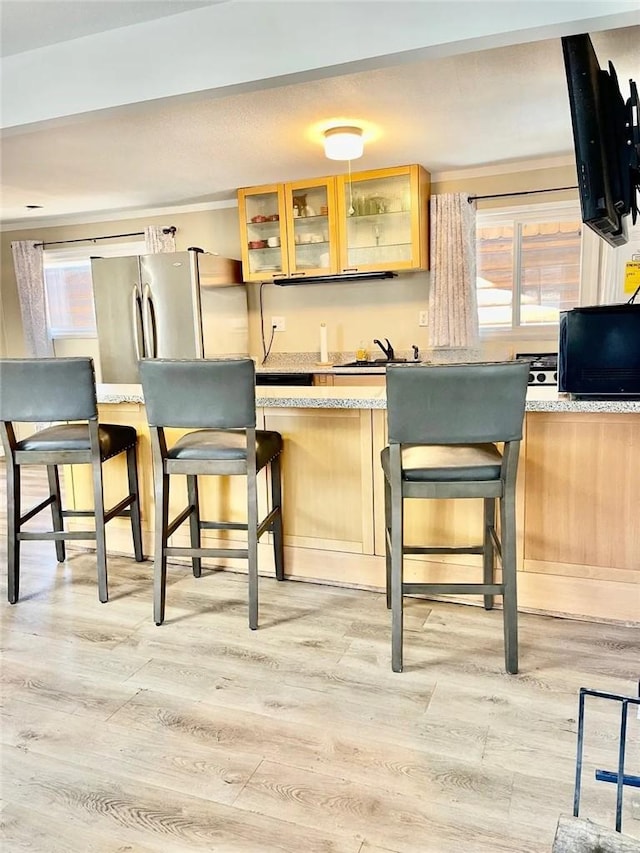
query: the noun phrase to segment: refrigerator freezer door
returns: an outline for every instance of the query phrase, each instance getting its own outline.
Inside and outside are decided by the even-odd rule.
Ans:
[[[139,285],[139,261],[137,256],[117,258],[92,258],[92,278],[102,383],[114,383],[137,384],[139,380],[138,369],[138,354],[144,355],[141,307],[141,295]]]
[[[176,252],[140,256],[140,278],[142,289],[147,355],[161,358],[198,358],[203,356],[203,348],[199,290],[196,253],[191,252]]]

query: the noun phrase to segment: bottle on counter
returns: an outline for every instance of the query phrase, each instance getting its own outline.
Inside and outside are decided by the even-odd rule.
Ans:
[[[355,360],[358,361],[369,361],[369,354],[364,342],[361,340],[356,351]]]

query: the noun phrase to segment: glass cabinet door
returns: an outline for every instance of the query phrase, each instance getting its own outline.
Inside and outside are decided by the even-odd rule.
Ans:
[[[282,184],[239,190],[238,199],[242,238],[243,278],[249,281],[269,280],[275,275],[288,273],[284,195]]]
[[[337,272],[338,266],[335,190],[335,178],[331,177],[285,184],[285,204],[288,234],[288,246],[289,274],[315,276]]]
[[[341,253],[340,264],[342,271],[363,271],[417,269],[427,267],[426,249],[427,241],[426,206],[428,195],[428,177],[426,172],[416,165],[354,174],[338,177],[338,203]]]

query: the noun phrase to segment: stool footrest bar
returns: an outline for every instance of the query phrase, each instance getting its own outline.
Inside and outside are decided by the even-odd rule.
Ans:
[[[21,516],[19,524],[21,525],[33,517],[48,506],[52,504],[55,500],[55,496],[49,496],[49,497],[30,510],[23,516]]]
[[[226,557],[238,559],[248,559],[248,549],[216,548],[200,548],[178,547],[165,548],[165,554],[168,556],[179,556],[205,558],[214,557]]]
[[[403,595],[420,593],[427,594],[465,594],[502,595],[504,590],[503,584],[485,584],[463,583],[403,583],[402,588]]]
[[[68,540],[96,540],[96,534],[94,530],[90,531],[63,531],[41,532],[21,532],[16,536],[20,541],[33,540],[51,540],[55,541]]]

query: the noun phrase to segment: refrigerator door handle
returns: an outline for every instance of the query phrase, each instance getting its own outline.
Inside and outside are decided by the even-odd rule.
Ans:
[[[141,331],[143,323],[142,310],[141,304],[139,296],[138,286],[134,283],[132,291],[132,310],[131,314],[132,322],[132,329],[134,345],[137,360],[140,361],[143,356],[143,345],[141,348]]]
[[[143,290],[143,307],[144,329],[145,337],[149,351],[148,355],[152,358],[157,358],[157,340],[156,329],[153,306],[153,301],[149,284],[145,284]]]

